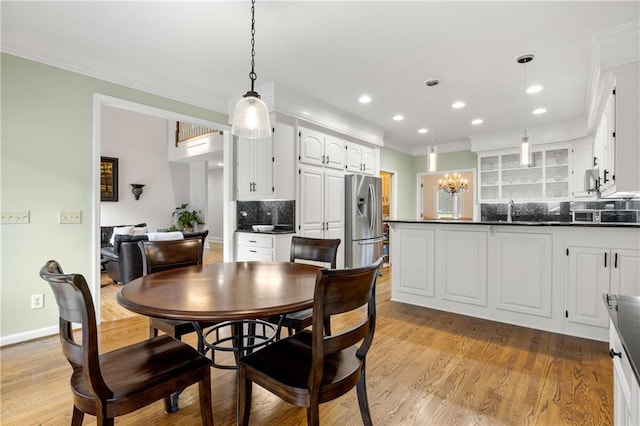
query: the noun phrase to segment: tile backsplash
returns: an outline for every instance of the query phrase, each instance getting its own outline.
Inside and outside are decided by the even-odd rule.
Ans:
[[[253,225],[277,225],[278,228],[295,230],[295,200],[288,200],[284,201],[237,201],[237,230],[250,230]]]
[[[571,222],[571,207],[569,202],[528,202],[526,203],[515,203],[515,213],[513,216],[514,220],[534,222],[546,222],[548,221]],[[481,204],[481,221],[507,221],[507,203],[500,204]]]

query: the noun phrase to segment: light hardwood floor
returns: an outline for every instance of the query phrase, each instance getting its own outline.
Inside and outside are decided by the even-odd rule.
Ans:
[[[368,395],[373,420],[376,425],[509,425],[612,424],[612,368],[605,343],[565,336],[412,306],[390,301],[390,271],[388,267],[378,281],[378,314],[375,338],[367,362]],[[68,382],[71,369],[62,354],[57,335],[7,347],[1,349],[1,425],[69,425],[72,407]],[[200,425],[197,386],[191,386],[181,395],[179,412],[172,414],[164,413],[161,401],[141,410],[116,419],[116,425]],[[288,405],[260,388],[254,387],[251,424],[289,426],[306,424],[305,410]],[[101,352],[147,338],[147,318],[125,312],[127,317],[103,323],[99,328]],[[214,419],[218,426],[235,425],[235,372],[212,369]],[[322,425],[361,425],[356,395],[354,391],[320,407]],[[219,261],[213,248],[208,254],[209,261]],[[84,425],[95,424],[95,418],[86,415]],[[104,304],[110,304],[104,289],[116,286],[103,287]],[[195,339],[186,338],[188,343],[195,344]]]

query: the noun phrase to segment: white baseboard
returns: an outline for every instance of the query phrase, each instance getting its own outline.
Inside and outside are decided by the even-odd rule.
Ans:
[[[224,241],[223,237],[208,237],[208,239],[210,242],[217,243],[221,243],[221,245]]]
[[[10,335],[6,336],[0,336],[0,347],[7,345],[23,342],[43,337],[54,335],[59,333],[59,326],[51,326],[48,327],[32,330],[25,332]]]

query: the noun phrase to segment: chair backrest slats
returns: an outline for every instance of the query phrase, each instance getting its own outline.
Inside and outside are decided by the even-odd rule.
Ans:
[[[302,260],[327,263],[332,269],[336,268],[337,251],[341,241],[340,239],[323,239],[294,236],[292,238],[290,256],[290,261]]]
[[[369,332],[370,326],[371,318],[367,318],[367,320],[356,327],[349,330],[349,331],[334,335],[324,337],[324,355],[326,356],[339,351],[345,348],[352,346],[361,341],[366,337]]]
[[[53,292],[59,308],[60,324],[60,333],[63,353],[75,370],[81,367],[88,385],[94,394],[103,399],[110,398],[114,394],[104,381],[100,370],[97,329],[93,301],[87,284],[83,276],[79,274],[63,274],[61,266],[54,260],[50,260],[41,268],[40,273],[41,278],[48,282]],[[82,344],[78,345],[74,340],[72,330],[72,323],[77,323],[81,325],[82,335]]]
[[[201,265],[203,257],[203,247],[201,238],[188,238],[190,239],[161,241],[139,241],[138,246],[142,253],[143,267],[143,275],[147,275],[153,273],[185,266]]]

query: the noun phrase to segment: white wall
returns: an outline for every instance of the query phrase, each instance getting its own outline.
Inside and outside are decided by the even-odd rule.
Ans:
[[[213,241],[222,242],[224,234],[223,231],[223,212],[224,208],[223,191],[223,168],[208,168],[208,202],[207,217],[206,221],[209,232],[208,238]]]
[[[167,134],[168,120],[126,110],[106,106],[103,110],[101,126],[101,155],[119,158],[119,202],[100,202],[101,226],[131,224],[145,222],[153,230],[170,226],[172,222],[171,215],[177,205],[189,201],[189,164],[168,163]],[[140,183],[146,185],[140,199],[136,201],[131,191],[130,183]]]

